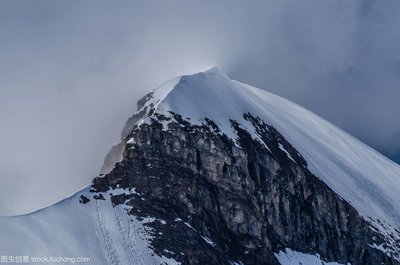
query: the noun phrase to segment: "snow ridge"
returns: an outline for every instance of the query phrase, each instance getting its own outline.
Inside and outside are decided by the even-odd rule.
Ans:
[[[205,72],[173,79],[154,91],[154,98],[145,105],[154,104],[155,112],[168,116],[173,112],[181,115],[184,119],[193,124],[201,124],[207,116],[218,125],[221,131],[231,138],[235,139],[234,131],[230,125],[230,119],[236,120],[257,139],[257,134],[254,127],[243,118],[243,114],[248,112],[276,128],[305,158],[312,172],[326,182],[329,186],[350,203],[366,218],[379,219],[393,225],[400,223],[400,198],[399,194],[400,186],[400,166],[337,127],[295,103],[260,89],[232,80],[218,68],[213,68]],[[150,116],[142,122],[149,122]]]
[[[378,231],[388,239],[387,245],[373,245],[389,255],[400,253],[400,249],[395,248],[396,240],[400,240],[400,192],[400,167],[374,150],[333,125],[307,110],[285,99],[262,90],[232,80],[217,68],[213,68],[204,72],[172,79],[153,91],[150,98],[139,111],[147,110],[147,115],[135,125],[150,123],[157,113],[173,119],[172,112],[181,115],[183,119],[192,124],[200,125],[209,119],[218,125],[220,132],[228,136],[235,142],[237,137],[230,121],[235,120],[257,140],[259,136],[254,125],[243,117],[243,113],[250,113],[277,129],[279,133],[297,149],[307,162],[310,170],[340,196],[347,201]],[[8,255],[87,256],[90,252],[93,264],[178,264],[175,260],[156,255],[149,245],[151,234],[143,225],[147,220],[140,221],[126,213],[125,205],[113,206],[110,202],[110,193],[103,193],[105,200],[94,200],[88,187],[76,194],[52,206],[28,215],[0,218],[0,233],[5,240],[0,240],[0,249]],[[276,255],[281,264],[296,264],[304,259],[303,264],[324,264],[319,257],[287,250]],[[81,194],[91,199],[91,203],[79,204]],[[110,190],[112,194],[134,191]],[[164,121],[163,126],[167,129],[169,123]],[[129,145],[133,143],[131,139],[126,139]],[[24,253],[20,253],[22,242]],[[213,242],[207,238],[205,242]]]
[[[400,166],[329,122],[300,106],[285,99],[260,89],[232,80],[217,67],[203,72],[170,80],[158,89],[153,91],[153,98],[147,102],[146,106],[152,106],[152,110],[149,116],[141,122],[149,124],[156,113],[172,118],[171,112],[179,114],[188,122],[199,125],[205,122],[205,117],[216,123],[221,131],[235,141],[236,136],[229,120],[235,120],[256,139],[259,137],[253,125],[243,117],[243,113],[249,113],[260,118],[266,123],[277,129],[301,154],[305,159],[311,172],[322,180],[340,196],[347,201],[377,230],[387,237],[400,238],[399,228],[400,220]],[[393,253],[400,250],[393,249]]]
[[[127,214],[125,209],[126,205],[113,207],[109,193],[103,193],[105,200],[92,200],[92,194],[87,187],[68,198],[54,205],[31,214],[12,217],[0,217],[0,232],[5,240],[0,240],[0,248],[3,254],[10,256],[28,255],[30,257],[56,257],[60,256],[67,257],[89,257],[91,261],[87,264],[97,264],[101,265],[114,264],[137,264],[141,265],[178,264],[175,260],[158,256],[149,246],[151,237],[142,222]],[[89,203],[83,204],[78,202],[81,195],[91,199]]]

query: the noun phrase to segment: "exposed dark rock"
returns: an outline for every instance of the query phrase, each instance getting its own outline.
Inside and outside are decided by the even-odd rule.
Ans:
[[[100,194],[95,194],[93,197],[94,199],[99,200],[105,200],[104,196],[102,195],[104,194],[98,193]]]
[[[207,118],[202,125],[192,125],[179,115],[173,113],[166,131],[160,122],[168,117],[154,114],[152,123],[134,127],[128,136],[134,138],[134,143],[125,146],[122,162],[116,163],[111,173],[93,180],[92,191],[97,193],[110,192],[117,187],[129,190],[134,188],[135,192],[111,196],[113,205],[124,204],[132,207],[129,213],[137,218],[155,217],[154,221],[147,223],[153,234],[152,246],[157,254],[173,258],[185,264],[230,264],[234,261],[246,264],[279,264],[274,254],[287,247],[304,253],[319,253],[324,260],[357,265],[400,264],[369,245],[383,242],[382,236],[374,231],[350,204],[343,200],[323,182],[309,171],[306,162],[299,152],[274,128],[248,113],[244,114],[245,119],[252,123],[260,139],[255,139],[235,121],[230,121],[238,137],[236,144],[219,130],[216,124]]]
[[[80,195],[80,197],[79,202],[83,204],[85,204],[89,202],[90,200],[90,199],[83,195]]]
[[[132,130],[137,122],[145,116],[149,114],[153,107],[152,105],[146,106],[145,105],[153,96],[152,92],[146,95],[136,103],[139,111],[133,115],[127,120],[125,125],[121,133],[121,141],[117,144],[112,147],[105,157],[103,165],[100,172],[104,174],[109,173],[113,169],[115,164],[123,159],[123,153],[125,146],[125,140],[127,136]]]

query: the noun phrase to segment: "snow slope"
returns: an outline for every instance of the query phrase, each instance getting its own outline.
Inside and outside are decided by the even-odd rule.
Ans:
[[[302,107],[290,101],[260,89],[232,80],[218,68],[212,68],[204,72],[171,80],[154,91],[154,98],[146,104],[155,104],[156,112],[169,116],[169,110],[179,114],[195,125],[202,123],[206,117],[212,120],[220,127],[221,131],[233,139],[237,138],[231,126],[229,119],[233,119],[239,122],[241,126],[251,132],[254,138],[259,138],[251,124],[243,118],[243,113],[249,112],[254,116],[258,116],[266,122],[276,128],[302,155],[308,163],[310,170],[327,184],[338,194],[356,208],[361,215],[384,234],[398,233],[393,229],[400,225],[400,172],[400,166],[337,127]],[[148,118],[142,122],[150,122]]]
[[[140,264],[144,265],[151,264],[179,264],[175,261],[164,257],[157,256],[148,246],[151,236],[143,224],[145,220],[140,221],[126,214],[127,205],[112,207],[108,193],[104,195],[105,200],[92,200],[85,204],[79,203],[80,195],[92,198],[88,187],[71,196],[49,207],[30,214],[12,217],[0,217],[0,247],[1,255],[14,256],[28,256],[30,261],[36,257],[49,257],[78,258],[90,257],[90,261],[82,264],[107,264],[111,265],[118,264]],[[116,195],[121,191],[111,190],[110,192]],[[45,264],[56,264],[50,262]]]
[[[206,117],[214,121],[219,127],[221,131],[233,139],[237,139],[229,120],[233,119],[240,123],[241,127],[248,130],[255,138],[259,137],[251,124],[243,118],[243,113],[249,112],[254,116],[258,116],[267,123],[273,126],[299,151],[309,164],[309,168],[314,174],[325,182],[337,193],[357,209],[361,215],[385,235],[395,234],[394,228],[400,225],[400,166],[396,164],[340,129],[307,110],[287,100],[262,90],[231,80],[216,67],[206,71],[193,75],[174,78],[152,92],[154,97],[147,102],[145,106],[153,106],[157,112],[171,117],[170,111],[180,114],[188,121],[195,124],[201,124]],[[0,218],[0,255],[61,256],[84,257],[90,255],[92,264],[159,264],[163,262],[173,265],[177,262],[156,255],[148,246],[151,235],[141,221],[127,215],[123,206],[112,207],[110,200],[93,200],[87,188],[74,195],[48,208],[27,215]],[[319,260],[299,253],[291,253],[277,253],[283,264],[296,264],[296,257]],[[78,202],[81,193],[92,199],[90,203],[82,204]],[[149,116],[138,123],[148,123],[152,121]]]
[[[275,255],[280,263],[283,265],[343,265],[345,264],[340,264],[336,262],[326,262],[322,260],[321,259],[319,255],[312,255],[294,251],[290,249],[286,248],[285,251],[281,251]]]

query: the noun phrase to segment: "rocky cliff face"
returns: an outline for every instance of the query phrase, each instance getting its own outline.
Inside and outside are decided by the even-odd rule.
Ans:
[[[372,246],[384,243],[382,238],[358,213],[353,207],[334,192],[323,182],[309,171],[307,163],[302,156],[276,129],[250,113],[243,113],[243,117],[252,124],[259,137],[255,140],[236,120],[231,120],[231,125],[237,136],[237,141],[228,138],[212,120],[206,118],[202,125],[193,125],[176,113],[166,116],[146,110],[152,122],[133,124],[126,134],[122,159],[107,175],[93,179],[92,191],[94,199],[103,199],[102,194],[120,188],[126,190],[122,194],[112,195],[111,200],[114,205],[124,204],[129,206],[128,214],[145,221],[152,235],[151,244],[157,254],[172,258],[184,264],[279,264],[275,253],[288,248],[307,253],[318,253],[324,260],[354,264],[400,264]]]
[[[140,121],[149,111],[153,106],[145,106],[145,103],[152,97],[152,93],[149,93],[137,102],[137,110],[141,110],[130,117],[127,121],[121,133],[121,141],[113,146],[107,154],[104,160],[100,173],[103,174],[109,173],[114,167],[115,164],[119,162],[123,159],[123,152],[125,147],[125,143],[124,141],[128,135],[129,135],[136,123]]]

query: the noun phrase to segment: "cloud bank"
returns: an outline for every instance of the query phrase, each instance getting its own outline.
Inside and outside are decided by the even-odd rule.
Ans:
[[[380,1],[208,1],[54,1],[47,0],[26,1],[0,1],[0,180],[0,215],[24,213],[46,206],[89,183],[97,173],[109,148],[117,141],[125,120],[135,111],[137,99],[150,90],[173,76],[195,72],[217,64],[233,78],[259,87],[290,99],[312,110],[389,156],[398,158],[400,153],[400,108],[398,104],[400,97],[400,2],[394,0]]]

